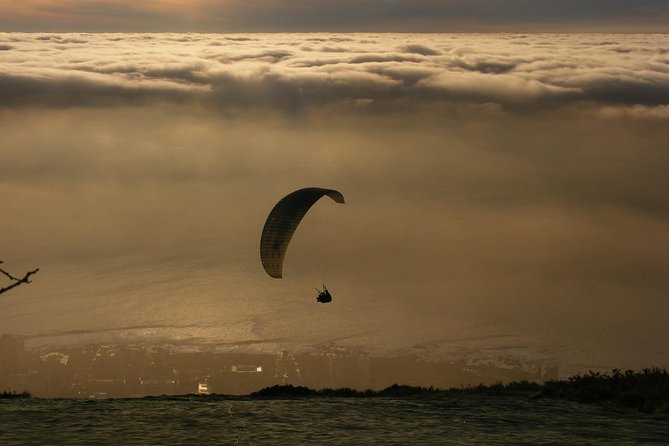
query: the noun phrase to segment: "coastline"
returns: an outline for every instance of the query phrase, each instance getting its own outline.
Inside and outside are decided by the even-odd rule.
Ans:
[[[525,381],[444,389],[439,388],[394,384],[381,390],[360,390],[349,388],[333,388],[314,389],[303,386],[285,385],[274,385],[246,395],[233,395],[219,394],[199,395],[195,394],[148,396],[140,398],[148,400],[197,398],[206,400],[227,399],[231,400],[252,399],[355,398],[436,398],[475,395],[494,397],[502,396],[535,399],[562,399],[578,403],[595,404],[614,410],[623,411],[632,411],[656,415],[669,414],[669,372],[665,369],[654,367],[638,371],[613,369],[611,373],[590,372],[584,375],[576,375],[563,380],[554,380],[541,383]],[[0,393],[0,399],[34,398],[26,391],[18,392],[10,389]]]

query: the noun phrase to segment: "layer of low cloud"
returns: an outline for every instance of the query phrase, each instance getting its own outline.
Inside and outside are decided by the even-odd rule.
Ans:
[[[298,111],[311,107],[346,102],[387,107],[439,102],[458,102],[533,109],[548,108],[582,102],[594,104],[657,107],[669,102],[669,42],[661,35],[618,36],[614,35],[505,35],[473,37],[464,35],[243,35],[163,34],[1,34],[0,43],[5,50],[0,53],[0,107],[116,105],[162,101],[173,103],[197,103],[221,109],[261,107]]]

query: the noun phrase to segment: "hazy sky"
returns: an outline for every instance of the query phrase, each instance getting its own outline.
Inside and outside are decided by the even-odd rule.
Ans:
[[[380,353],[417,353],[438,359],[451,354],[503,352],[556,359],[568,371],[580,368],[668,366],[669,284],[669,39],[666,35],[248,34],[28,34],[0,33],[0,195],[2,199],[2,267],[16,274],[39,267],[33,282],[0,297],[0,331],[29,336],[31,342],[167,342],[172,344],[259,350],[310,349],[330,340]],[[288,253],[282,281],[268,278],[258,257],[259,236],[267,213],[282,195],[304,186],[333,187],[345,194],[347,204],[320,201],[303,223]],[[316,305],[314,287],[326,280],[334,295],[333,304]]]
[[[664,0],[395,0],[145,0],[26,0],[22,1],[0,0],[0,30],[9,31],[44,32],[51,31],[60,32],[77,31],[84,32],[117,31],[150,32],[314,32],[538,32],[669,32],[669,4]]]

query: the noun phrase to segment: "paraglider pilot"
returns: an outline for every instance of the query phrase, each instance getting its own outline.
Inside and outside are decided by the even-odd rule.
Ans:
[[[322,303],[328,303],[332,301],[332,297],[329,291],[323,283],[323,290],[321,290],[317,288],[318,294],[317,299],[316,297],[317,302]]]

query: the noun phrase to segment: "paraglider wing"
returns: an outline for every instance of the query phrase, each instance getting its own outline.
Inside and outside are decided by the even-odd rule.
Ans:
[[[262,233],[260,247],[261,262],[266,272],[273,278],[282,278],[283,259],[290,241],[297,227],[304,216],[313,205],[323,196],[327,196],[338,203],[344,203],[344,196],[337,190],[312,187],[297,190],[284,197],[274,206],[265,223]]]

